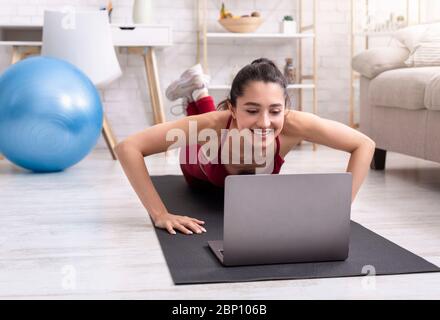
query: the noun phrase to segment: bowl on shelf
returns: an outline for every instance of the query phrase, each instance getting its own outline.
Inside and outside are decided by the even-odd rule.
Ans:
[[[263,21],[262,17],[253,17],[249,17],[229,18],[218,19],[219,22],[227,31],[237,33],[250,33],[255,31],[259,28]]]

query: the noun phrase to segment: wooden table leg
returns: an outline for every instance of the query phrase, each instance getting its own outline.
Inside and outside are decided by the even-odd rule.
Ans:
[[[148,83],[148,88],[150,95],[151,102],[155,124],[165,123],[165,114],[164,114],[162,97],[160,88],[160,84],[158,72],[155,52],[153,47],[149,47],[144,55],[144,59],[146,72]],[[172,157],[172,153],[168,149],[165,153],[165,158]]]
[[[22,59],[22,55],[21,54],[18,46],[13,46],[12,49],[11,65],[15,64],[16,63]],[[0,156],[0,160],[4,160],[4,157],[1,153]]]
[[[105,114],[104,115],[103,122],[103,126],[102,133],[109,150],[113,159],[113,160],[117,160],[117,157],[115,152],[114,149],[117,143],[116,139],[113,133]]]
[[[147,75],[148,85],[154,118],[155,125],[157,124],[165,122],[165,117],[163,109],[163,105],[161,93],[155,53],[154,48],[149,47],[144,57],[146,73]]]
[[[16,63],[22,59],[22,54],[21,54],[18,46],[13,46],[12,48],[12,52],[11,65],[15,64]]]

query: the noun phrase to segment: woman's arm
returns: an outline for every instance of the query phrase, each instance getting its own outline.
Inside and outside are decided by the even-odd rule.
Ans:
[[[173,215],[169,213],[157,192],[150,177],[143,158],[150,155],[167,151],[172,146],[176,148],[183,145],[173,145],[175,141],[166,141],[167,134],[172,130],[180,132],[187,139],[183,143],[188,143],[190,123],[197,124],[197,133],[206,128],[214,128],[219,123],[218,119],[219,115],[214,112],[183,118],[176,121],[156,125],[148,128],[141,132],[129,137],[125,140],[116,145],[115,151],[126,175],[131,185],[151,217],[155,226],[163,228],[174,234],[176,229],[184,233],[189,234],[193,231],[199,233],[206,230],[198,225],[204,222],[185,216]]]
[[[286,126],[290,129],[290,133],[298,135],[307,141],[327,146],[336,149],[351,153],[351,155],[346,171],[352,173],[352,202],[353,202],[364,180],[368,173],[375,149],[375,142],[366,135],[343,124],[335,121],[321,118],[311,113],[294,111],[289,113],[286,119]]]

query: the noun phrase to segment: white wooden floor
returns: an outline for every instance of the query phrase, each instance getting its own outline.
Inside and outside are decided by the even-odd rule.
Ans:
[[[385,299],[440,298],[440,273],[392,276],[283,281],[270,281],[247,283],[174,286],[154,232],[145,212],[130,187],[118,163],[113,161],[105,150],[94,152],[79,164],[63,173],[49,174],[32,174],[15,167],[7,161],[0,161],[0,298],[17,298],[58,299],[69,298],[191,299],[365,299]],[[352,218],[374,231],[434,263],[440,266],[440,164],[421,160],[389,152],[386,172],[371,172],[352,206]],[[321,147],[313,154],[310,145],[305,144],[288,155],[282,173],[327,172],[345,172],[349,154]],[[146,160],[151,174],[181,174],[177,164],[167,163],[161,154]]]

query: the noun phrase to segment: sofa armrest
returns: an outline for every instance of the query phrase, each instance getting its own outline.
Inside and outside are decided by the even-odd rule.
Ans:
[[[355,56],[352,61],[352,68],[363,76],[370,79],[374,78],[383,72],[394,69],[403,68],[407,67],[405,63],[410,54],[408,49],[401,47],[384,47],[382,48],[375,48],[367,50]]]

